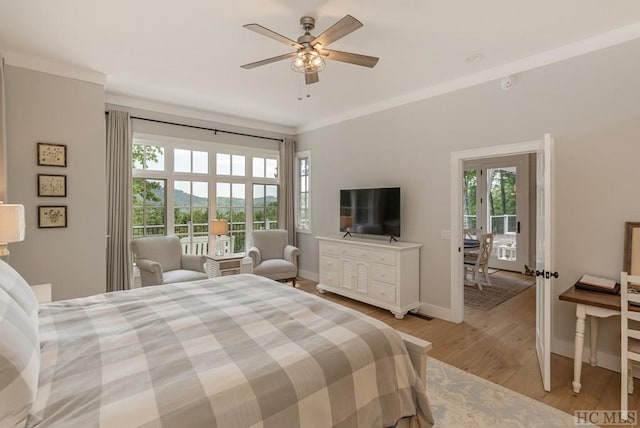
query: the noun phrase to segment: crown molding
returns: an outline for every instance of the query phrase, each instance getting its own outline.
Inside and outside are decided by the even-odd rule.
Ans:
[[[317,121],[307,123],[300,126],[296,129],[296,133],[302,133],[400,106],[499,79],[509,75],[520,73],[586,54],[640,38],[640,22],[618,28],[577,42],[566,45],[476,73],[421,89],[413,92],[376,103]]]
[[[207,111],[179,105],[152,100],[107,92],[106,97],[106,103],[126,107],[174,115],[224,124],[289,135],[295,135],[295,128],[257,120]]]
[[[26,55],[0,49],[1,52],[5,59],[5,64],[13,66],[65,77],[97,84],[105,87],[106,79],[106,75],[102,73],[63,63],[49,60],[33,56]]]

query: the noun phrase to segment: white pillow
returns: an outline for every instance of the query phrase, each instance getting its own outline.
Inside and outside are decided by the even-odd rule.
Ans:
[[[38,336],[38,331],[23,309],[4,289],[0,287],[0,404],[0,426],[5,427],[24,426],[36,395],[40,365],[40,350]]]

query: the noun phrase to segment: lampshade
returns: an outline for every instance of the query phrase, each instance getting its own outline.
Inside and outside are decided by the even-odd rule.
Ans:
[[[16,242],[24,240],[25,234],[25,225],[24,206],[20,204],[4,204],[0,201],[0,257],[8,263],[9,259],[9,251],[7,248],[7,243]]]
[[[227,235],[228,233],[228,222],[227,220],[223,220],[213,219],[210,223],[210,234],[215,235]]]
[[[24,206],[20,204],[0,204],[0,243],[4,244],[14,242],[23,241],[25,236],[25,225]]]

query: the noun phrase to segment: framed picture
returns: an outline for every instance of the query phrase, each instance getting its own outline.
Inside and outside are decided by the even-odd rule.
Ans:
[[[640,275],[640,222],[626,222],[625,225],[624,254],[624,263],[623,270],[631,275]]]
[[[67,206],[38,206],[38,228],[63,228],[67,227]]]
[[[38,174],[38,197],[67,197],[66,186],[66,175],[58,175],[42,174]]]
[[[67,149],[66,145],[61,144],[43,143],[38,143],[37,148],[38,166],[48,166],[67,167],[67,155],[66,151]]]

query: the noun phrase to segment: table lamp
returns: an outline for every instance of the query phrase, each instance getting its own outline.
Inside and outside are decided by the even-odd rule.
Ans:
[[[25,225],[24,206],[20,204],[4,204],[0,201],[0,259],[8,262],[10,253],[7,247],[8,243],[23,241],[25,236]]]
[[[229,230],[228,225],[228,221],[226,220],[213,219],[210,223],[210,232],[212,235],[216,235],[216,240],[215,255],[218,256],[226,255],[230,253],[230,240],[227,235]]]

